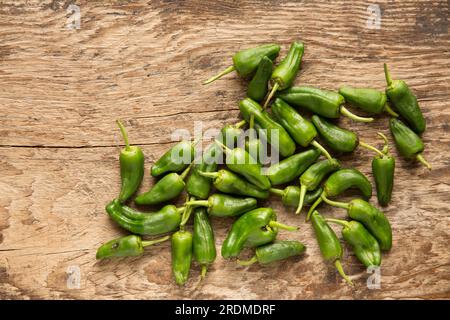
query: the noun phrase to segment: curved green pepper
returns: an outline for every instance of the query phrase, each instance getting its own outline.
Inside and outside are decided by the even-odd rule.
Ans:
[[[216,144],[212,142],[207,148],[203,154],[202,158],[200,163],[195,163],[192,168],[192,173],[188,178],[186,182],[186,190],[190,196],[194,196],[201,199],[206,199],[210,192],[212,183],[210,179],[199,174],[198,171],[207,172],[212,172],[216,171],[218,166],[217,159],[218,152],[221,152]]]
[[[267,149],[261,140],[256,138],[249,138],[245,143],[245,149],[250,155],[252,157],[260,164],[261,164],[266,161],[265,155],[266,156],[267,155],[264,151]]]
[[[191,265],[192,257],[193,237],[191,232],[183,230],[180,230],[173,234],[171,244],[172,242],[172,271],[177,285],[183,285],[187,282],[189,275]]]
[[[116,257],[124,257],[139,256],[144,253],[144,248],[170,239],[170,236],[166,236],[162,238],[153,240],[144,241],[140,236],[134,235],[129,235],[112,240],[100,246],[97,251],[96,255],[96,259],[100,259]]]
[[[271,59],[267,57],[263,57],[259,65],[255,74],[250,82],[248,86],[247,92],[247,96],[252,99],[256,101],[261,102],[265,97],[267,93],[268,89],[268,84],[271,77],[273,67],[273,63]]]
[[[199,207],[194,210],[193,243],[193,254],[195,259],[201,266],[201,278],[205,277],[209,265],[213,263],[216,257],[216,250],[213,230],[210,224],[208,216],[205,208]]]
[[[256,199],[252,198],[238,198],[223,194],[213,194],[206,200],[199,200],[186,202],[186,205],[195,206],[202,206],[208,208],[208,214],[212,216],[223,217],[233,216],[237,216],[256,208],[257,207],[257,203]]]
[[[145,235],[156,235],[174,231],[180,225],[182,212],[184,211],[184,207],[178,208],[173,205],[167,205],[157,212],[151,213],[143,213],[126,206],[120,204],[119,199],[114,199],[106,206],[106,210],[109,216],[119,225],[126,230],[136,234]]]
[[[392,80],[390,75],[386,64],[384,64],[384,68],[385,76],[387,84],[386,93],[395,109],[406,121],[416,133],[420,134],[424,132],[426,127],[426,123],[418,104],[417,99],[413,92],[412,92],[404,80]]]
[[[282,260],[295,256],[300,256],[306,251],[306,247],[299,241],[285,240],[282,241],[278,241],[256,248],[255,255],[251,259],[246,261],[238,260],[238,264],[244,266],[248,266],[252,264],[257,262],[263,265]]]
[[[233,125],[228,124],[224,126],[221,130],[219,135],[218,140],[229,148],[233,149],[234,148],[238,146],[240,140],[244,133],[245,132],[241,129],[246,123],[245,119]]]
[[[170,149],[159,159],[155,162],[151,169],[151,176],[157,177],[169,172],[179,172],[185,169],[193,160],[195,155],[195,151],[194,147],[196,142],[185,141],[181,141]]]
[[[385,111],[392,116],[397,117],[399,115],[392,110],[387,102],[387,98],[386,94],[375,89],[369,88],[357,88],[346,86],[344,86],[339,89],[339,93],[344,97],[346,102],[363,110],[370,113],[375,114],[379,114]]]
[[[212,82],[231,72],[235,71],[241,76],[247,76],[254,72],[258,67],[261,61],[264,57],[268,57],[269,59],[273,60],[277,57],[280,50],[280,46],[275,44],[268,44],[256,47],[243,50],[236,53],[232,58],[233,62],[233,66],[228,67],[228,68],[204,82],[203,83],[204,85]]]
[[[121,203],[123,203],[127,200],[136,192],[140,185],[142,181],[144,173],[144,156],[141,148],[136,146],[130,146],[127,133],[122,123],[117,119],[117,123],[121,131],[121,133],[125,142],[125,148],[121,150],[119,158],[120,164],[121,186],[121,190],[118,198]]]
[[[366,267],[375,266],[381,266],[381,253],[379,245],[377,241],[364,226],[364,225],[356,221],[347,221],[335,219],[326,219],[326,221],[338,224],[343,226],[342,233],[344,240],[350,244],[354,252],[357,257]]]
[[[300,199],[300,188],[296,186],[287,186],[284,190],[282,189],[271,188],[269,191],[276,195],[281,196],[282,203],[286,206],[297,207]],[[320,197],[323,190],[322,188],[318,188],[310,193],[306,193],[303,200],[303,204],[309,205],[316,201]]]
[[[311,119],[319,133],[321,137],[329,147],[335,151],[340,152],[353,152],[356,147],[358,146],[359,142],[358,135],[351,131],[341,128],[322,118],[314,114]]]
[[[395,143],[398,150],[401,155],[408,159],[412,159],[414,158],[420,162],[431,171],[431,166],[424,158],[422,153],[424,149],[424,145],[420,137],[413,131],[408,127],[401,121],[397,119],[391,118],[390,121],[390,130],[394,138]]]
[[[353,285],[352,281],[345,273],[342,266],[341,261],[343,253],[343,250],[340,242],[332,228],[328,225],[325,219],[316,211],[314,211],[311,216],[311,220],[321,253],[323,257],[326,261],[330,261],[334,262],[336,268],[339,273],[344,280],[351,285]]]

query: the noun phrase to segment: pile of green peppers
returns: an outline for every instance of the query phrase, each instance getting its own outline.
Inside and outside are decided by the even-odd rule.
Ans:
[[[192,266],[198,265],[200,280],[205,278],[217,255],[212,219],[234,219],[221,247],[220,253],[224,259],[235,260],[240,266],[264,265],[297,256],[302,256],[306,249],[305,245],[296,240],[277,240],[280,230],[295,232],[299,228],[281,223],[275,210],[258,202],[279,196],[283,205],[300,214],[304,206],[311,206],[305,218],[311,222],[324,261],[332,262],[338,273],[350,286],[354,283],[345,272],[342,263],[344,248],[330,223],[342,226],[342,236],[358,260],[366,267],[381,265],[382,252],[392,249],[392,229],[387,216],[369,201],[373,192],[369,178],[356,168],[346,168],[336,157],[343,153],[352,153],[358,146],[377,154],[372,160],[372,173],[379,205],[387,206],[392,198],[396,158],[389,152],[389,140],[383,133],[377,132],[385,143],[381,149],[361,141],[357,133],[339,126],[332,121],[343,115],[355,121],[374,122],[373,116],[385,113],[390,116],[389,127],[399,154],[408,159],[414,159],[431,169],[423,155],[424,145],[420,137],[427,128],[417,99],[404,80],[392,80],[386,64],[384,66],[384,75],[387,85],[385,92],[376,89],[344,86],[335,91],[305,86],[293,87],[294,81],[300,70],[305,47],[302,42],[294,41],[285,57],[276,65],[275,61],[281,51],[278,44],[268,44],[240,51],[232,57],[233,65],[203,83],[208,84],[235,70],[240,76],[250,78],[246,98],[238,102],[242,121],[225,125],[216,139],[200,154],[196,156],[196,142],[182,141],[176,144],[153,163],[150,173],[156,180],[150,189],[135,196],[133,201],[140,209],[132,208],[130,203],[140,187],[144,176],[144,154],[140,147],[130,145],[127,132],[121,121],[117,121],[125,146],[120,153],[119,159],[121,186],[116,198],[106,204],[106,212],[115,223],[131,234],[106,242],[97,249],[96,259],[143,256],[144,248],[170,240],[173,277],[177,285],[184,285],[188,282]],[[323,216],[316,210],[320,204],[346,209],[349,220]],[[271,144],[282,160],[267,167],[260,153],[264,141]],[[345,202],[334,199],[343,195],[350,189],[354,189],[361,196]],[[369,117],[356,116],[346,106],[358,108],[366,113]],[[245,125],[253,132],[241,147],[239,143],[244,135]],[[168,202],[178,199],[185,192],[185,201],[178,207]],[[241,259],[244,250],[254,250],[254,255],[248,260]],[[140,206],[163,205],[158,210],[142,211]],[[300,114],[305,109],[309,114]],[[224,158],[225,165],[219,165]]]

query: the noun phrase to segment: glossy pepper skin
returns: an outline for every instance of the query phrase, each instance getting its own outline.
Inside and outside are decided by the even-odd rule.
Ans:
[[[343,250],[340,242],[332,228],[328,225],[324,217],[316,211],[314,211],[311,216],[311,222],[313,226],[316,238],[322,255],[325,260],[328,261],[334,262],[336,268],[340,275],[352,286],[352,282],[350,279],[345,273],[342,267],[341,261],[343,253]]]
[[[268,177],[272,185],[278,185],[290,182],[297,178],[309,167],[318,159],[321,154],[319,150],[315,149],[311,149],[306,151],[293,155],[271,166],[266,170],[266,174]]]
[[[366,267],[375,266],[381,266],[381,251],[379,245],[377,241],[365,227],[360,223],[354,220],[350,221],[339,220],[335,219],[326,219],[326,221],[339,224],[343,226],[342,233],[344,240],[351,245],[354,252],[357,257]]]
[[[217,157],[218,153],[221,152],[216,144],[212,142],[207,148],[204,152],[201,160],[199,164],[195,163],[192,168],[192,174],[187,178],[186,185],[186,190],[190,196],[194,196],[200,199],[206,199],[209,195],[211,188],[212,183],[210,179],[199,174],[198,171],[207,172],[212,172],[216,171],[218,166]]]
[[[268,57],[270,60],[274,60],[278,55],[280,50],[280,46],[275,44],[268,44],[260,46],[239,51],[232,57],[233,65],[216,75],[204,82],[203,84],[208,84],[214,81],[231,72],[235,71],[241,76],[247,76],[253,73],[258,67],[261,61],[264,57]]]
[[[337,152],[353,152],[356,147],[358,146],[359,142],[358,136],[352,131],[341,128],[322,118],[314,114],[311,119],[323,140],[331,149]]]
[[[401,121],[397,119],[391,118],[390,121],[390,130],[394,139],[397,149],[401,155],[408,159],[415,159],[431,170],[431,166],[424,158],[422,154],[424,149],[424,145],[420,137],[413,131],[408,127]]]
[[[339,89],[339,93],[344,97],[346,102],[367,112],[373,114],[379,114],[385,111],[394,117],[398,117],[398,114],[393,111],[390,107],[387,102],[387,98],[386,94],[375,89],[369,88],[357,88],[348,86],[344,86]]]
[[[245,119],[235,124],[230,125],[230,124],[225,125],[221,130],[218,139],[221,143],[228,147],[232,149],[238,146],[241,138],[243,136],[244,132],[242,128],[246,123]]]
[[[299,241],[285,240],[282,241],[278,241],[256,248],[255,252],[255,256],[249,260],[245,261],[238,261],[239,264],[243,266],[247,266],[257,262],[262,265],[268,264],[295,256],[300,256],[306,251],[306,247]]]
[[[201,266],[201,277],[205,278],[208,266],[213,263],[216,258],[216,250],[213,230],[209,221],[208,215],[206,212],[206,208],[199,207],[194,209],[194,216],[193,239],[193,254],[195,259]]]
[[[257,206],[257,202],[255,198],[239,198],[224,194],[213,194],[206,200],[198,200],[186,202],[186,205],[207,207],[208,214],[212,216],[223,217],[237,216],[256,208]]]
[[[269,227],[267,226],[260,229],[256,229],[251,232],[248,236],[246,241],[245,242],[244,247],[250,248],[254,248],[270,243],[274,242],[278,234],[278,228],[274,227]]]
[[[273,63],[271,59],[267,57],[263,57],[259,65],[255,74],[250,82],[248,86],[247,92],[247,96],[252,99],[259,102],[263,101],[268,91],[268,84],[271,77],[272,72],[273,68]]]
[[[182,286],[187,282],[189,275],[191,264],[192,259],[193,241],[193,237],[191,232],[184,230],[180,230],[172,235],[172,241],[171,239],[172,247],[172,272],[174,276],[176,284]]]
[[[239,106],[242,117],[247,121],[249,121],[251,116],[254,115],[255,126],[261,129],[267,130],[267,134],[266,138],[269,143],[275,146],[283,157],[287,157],[295,153],[296,147],[295,143],[283,127],[274,120],[267,112],[263,111],[262,107],[256,102],[249,98],[240,101]]]
[[[279,196],[281,196],[282,203],[286,206],[297,207],[299,202],[300,196],[300,188],[296,186],[289,186],[284,189],[279,189],[273,188],[269,189],[270,192]],[[304,198],[303,203],[307,205],[311,204],[317,200],[320,197],[323,190],[322,188],[317,188],[317,189],[305,194]]]
[[[291,45],[288,53],[286,56],[273,71],[271,78],[272,88],[270,93],[264,105],[264,109],[267,106],[276,91],[285,89],[291,87],[300,68],[303,54],[304,52],[304,43],[295,41]]]
[[[181,215],[185,208],[178,208],[173,205],[167,205],[157,212],[151,213],[143,213],[121,204],[118,199],[114,199],[106,206],[106,210],[109,216],[120,226],[124,229],[136,234],[145,235],[156,235],[174,231],[180,225],[181,219]]]
[[[364,122],[371,122],[375,119],[368,117],[370,118],[361,117],[354,114],[344,107],[345,100],[343,96],[336,92],[310,87],[292,87],[279,93],[278,97],[293,106],[304,108],[323,117],[330,118],[339,118],[341,114],[355,121]]]
[[[116,257],[124,257],[139,256],[144,253],[144,248],[148,246],[168,240],[170,237],[168,236],[158,239],[147,241],[143,241],[141,237],[136,235],[129,235],[112,240],[104,244],[98,248],[96,255],[96,259],[102,259]]]
[[[121,131],[123,138],[125,142],[125,148],[121,150],[119,158],[120,166],[121,184],[121,188],[120,193],[118,198],[121,203],[123,203],[129,199],[138,189],[142,181],[144,173],[144,156],[141,148],[136,146],[130,146],[127,133],[122,123],[117,119],[117,123]]]
[[[179,172],[185,169],[193,160],[195,155],[195,151],[194,147],[195,143],[188,141],[181,141],[170,149],[159,159],[155,162],[151,169],[151,175],[155,177],[160,176],[169,172]]]
[[[238,195],[243,196],[247,196],[260,199],[265,199],[269,197],[269,192],[266,190],[262,190],[230,171],[222,169],[216,172],[199,172],[204,176],[213,179],[213,184],[217,190],[226,193]]]
[[[256,138],[251,138],[246,141],[245,145],[245,149],[250,155],[252,157],[260,164],[262,164],[265,160],[266,153],[264,153],[266,147],[265,146],[261,140]]]
[[[416,133],[420,134],[424,132],[426,127],[426,123],[420,108],[418,104],[417,99],[413,92],[412,92],[404,80],[392,80],[390,75],[386,64],[384,64],[385,77],[387,84],[386,93],[395,109],[406,121],[412,129]]]

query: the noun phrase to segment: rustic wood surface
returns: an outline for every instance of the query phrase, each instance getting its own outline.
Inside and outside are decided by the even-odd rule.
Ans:
[[[110,1],[108,5],[90,1],[21,1],[4,0],[0,4],[0,299],[192,299],[417,299],[450,298],[450,185],[450,128],[450,40],[448,30],[449,1],[378,1],[381,15],[379,29],[373,27],[372,1],[233,1]],[[114,119],[123,118],[128,127],[131,141],[143,147],[147,168],[172,144],[171,135],[174,128],[193,129],[193,121],[203,121],[204,128],[216,128],[238,119],[238,101],[245,96],[246,81],[232,74],[206,87],[200,82],[228,65],[234,51],[261,43],[276,42],[282,45],[282,57],[292,40],[303,40],[306,45],[303,66],[296,83],[336,89],[342,84],[363,85],[384,89],[382,62],[388,62],[394,78],[405,79],[417,95],[428,125],[423,138],[426,144],[425,156],[433,166],[432,172],[398,157],[393,203],[385,209],[393,228],[393,250],[383,256],[380,289],[370,289],[365,285],[369,275],[347,249],[342,263],[357,285],[353,288],[345,285],[332,266],[323,262],[310,226],[287,209],[274,197],[267,202],[278,210],[280,221],[300,225],[300,233],[281,233],[280,237],[302,240],[308,248],[305,256],[264,267],[253,266],[244,269],[218,257],[204,282],[198,286],[199,267],[194,264],[188,285],[179,289],[173,282],[170,271],[170,248],[168,243],[152,247],[143,257],[97,262],[94,251],[102,242],[124,234],[105,214],[104,205],[119,192],[118,153],[122,142]],[[380,116],[375,123],[367,125],[341,120],[342,125],[358,131],[363,140],[380,146],[375,134],[377,130],[387,133],[387,116]],[[346,166],[355,166],[370,176],[370,153],[358,149],[354,154],[340,158]],[[231,222],[227,219],[212,219],[219,249]],[[81,12],[80,29],[69,30],[66,26],[72,15],[67,10],[72,3],[79,5]],[[344,210],[321,207],[322,214],[344,218]],[[146,190],[152,182],[147,170],[142,190]]]

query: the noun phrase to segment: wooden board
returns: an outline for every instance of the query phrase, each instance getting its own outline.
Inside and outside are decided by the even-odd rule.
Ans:
[[[450,298],[449,218],[450,214],[450,128],[450,45],[447,1],[379,1],[377,7],[365,1],[261,1],[137,1],[111,1],[109,5],[84,1],[10,1],[0,3],[0,299],[39,299],[191,299],[417,299]],[[121,118],[127,124],[132,142],[144,148],[147,169],[172,144],[171,133],[176,128],[192,129],[194,121],[202,121],[205,128],[217,128],[238,119],[238,101],[245,96],[246,82],[233,74],[209,86],[201,86],[202,81],[230,64],[230,57],[237,50],[268,42],[281,43],[283,56],[292,40],[304,40],[306,47],[302,68],[296,83],[335,89],[344,84],[385,88],[381,65],[387,61],[394,77],[406,80],[417,95],[429,127],[423,136],[426,145],[425,156],[433,165],[433,172],[398,157],[393,202],[385,211],[393,226],[393,250],[383,256],[380,289],[369,289],[366,284],[369,275],[347,249],[342,263],[357,285],[353,288],[345,285],[331,265],[323,262],[310,226],[272,197],[266,204],[276,208],[283,223],[300,225],[300,232],[292,233],[281,232],[280,237],[302,240],[308,248],[305,256],[265,267],[242,268],[218,257],[202,284],[196,285],[200,269],[194,264],[189,282],[183,289],[174,285],[170,271],[170,249],[168,243],[150,248],[144,257],[99,262],[95,261],[95,250],[101,243],[125,233],[110,221],[104,211],[105,204],[119,193],[118,155],[121,141],[114,119]],[[357,124],[344,119],[341,124],[358,132],[364,141],[379,145],[375,131],[387,132],[387,116],[379,116],[374,124]],[[370,153],[358,149],[354,154],[340,158],[346,166],[354,166],[370,176]],[[231,223],[229,219],[212,219],[219,248]],[[81,29],[68,29],[74,14],[67,11],[74,2],[80,7]],[[344,210],[321,207],[326,216],[344,217]],[[147,170],[143,190],[152,183]],[[375,19],[378,7],[381,17]]]

